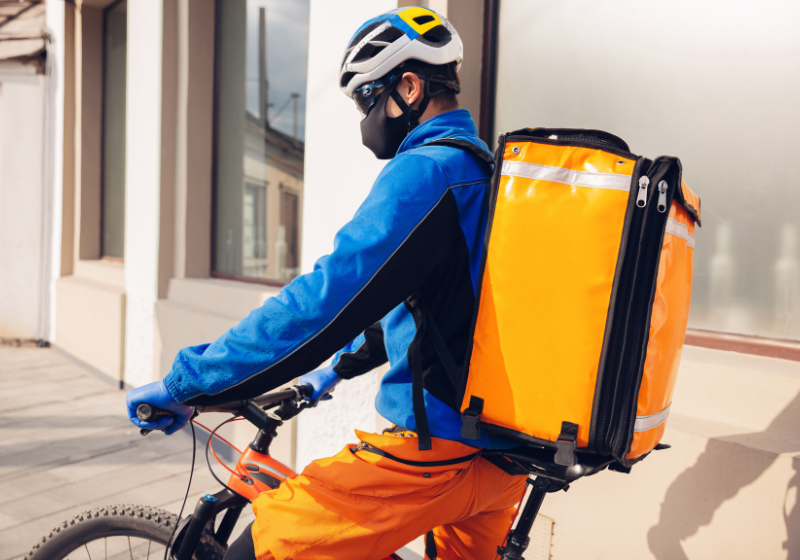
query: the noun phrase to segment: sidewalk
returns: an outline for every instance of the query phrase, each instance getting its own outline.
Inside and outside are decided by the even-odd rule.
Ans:
[[[0,560],[21,559],[34,543],[58,523],[82,511],[101,505],[135,503],[160,507],[177,513],[186,490],[191,460],[191,439],[183,435],[168,437],[156,433],[143,438],[126,418],[125,393],[50,349],[0,347],[0,497]],[[191,512],[200,494],[218,491],[218,486],[209,473],[202,455],[203,447],[198,445],[198,458],[186,511]],[[248,508],[240,521],[240,527],[252,520],[252,512]]]

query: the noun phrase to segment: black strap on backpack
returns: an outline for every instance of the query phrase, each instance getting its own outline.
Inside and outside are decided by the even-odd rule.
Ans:
[[[424,299],[420,294],[416,294],[408,302],[410,307],[417,312],[420,320],[420,329],[414,342],[411,352],[412,386],[412,396],[413,408],[419,441],[419,450],[428,450],[432,449],[430,430],[424,403],[424,376],[422,364],[422,340],[428,336],[436,351],[453,386],[457,388],[461,381],[461,369],[457,364],[450,351]]]

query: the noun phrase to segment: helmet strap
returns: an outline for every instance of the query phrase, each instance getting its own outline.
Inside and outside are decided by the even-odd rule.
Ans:
[[[413,130],[415,128],[419,125],[419,118],[423,115],[431,99],[431,97],[424,93],[418,108],[411,111],[410,128],[409,130]]]
[[[430,100],[429,96],[423,94],[423,97],[418,108],[412,109],[410,113],[409,132],[419,125],[419,119],[425,111]],[[389,94],[404,114],[409,110],[409,106],[395,88]]]
[[[395,88],[391,89],[390,94],[391,98],[393,99],[400,109],[403,114],[408,110],[409,106],[402,97],[397,91],[395,86]]]
[[[449,89],[453,90],[457,93],[460,93],[460,85],[455,81],[436,76],[422,78],[425,82],[422,98],[417,108],[411,110],[409,125],[409,132],[420,125],[419,120],[427,108],[432,98]],[[395,88],[391,90],[390,95],[404,114],[409,108],[409,106]]]

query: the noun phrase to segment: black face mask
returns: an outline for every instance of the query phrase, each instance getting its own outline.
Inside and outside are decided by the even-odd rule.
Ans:
[[[377,98],[367,117],[362,120],[360,125],[363,145],[370,149],[379,160],[387,160],[394,157],[401,144],[409,132],[412,110],[396,91],[397,82],[387,87]],[[390,95],[404,112],[399,117],[391,118],[386,115],[385,107]]]

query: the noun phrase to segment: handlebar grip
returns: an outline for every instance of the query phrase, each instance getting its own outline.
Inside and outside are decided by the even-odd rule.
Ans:
[[[174,418],[175,414],[158,408],[146,403],[142,403],[137,406],[136,414],[139,420],[143,422],[153,422],[161,418]]]
[[[297,386],[301,396],[304,398],[310,398],[313,393],[314,389],[313,385],[307,384],[303,384]]]

